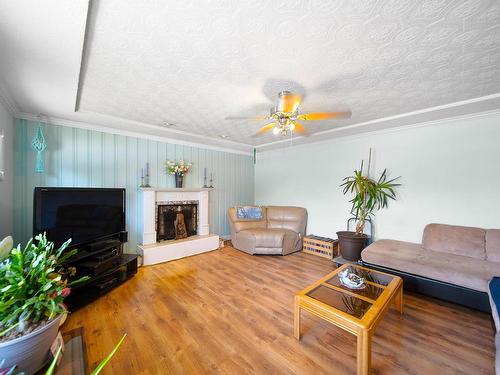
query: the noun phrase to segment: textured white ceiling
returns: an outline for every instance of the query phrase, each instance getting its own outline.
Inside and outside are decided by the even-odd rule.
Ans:
[[[267,114],[279,91],[288,89],[303,94],[302,112],[352,109],[353,119],[310,122],[305,124],[313,135],[295,143],[309,142],[328,137],[347,135],[500,108],[500,0],[360,0],[324,0],[320,1],[264,0],[131,1],[101,0],[92,2],[86,47],[83,51],[88,0],[55,1],[17,0],[0,4],[0,100],[6,90],[19,118],[39,113],[79,126],[84,123],[108,128],[114,132],[130,132],[245,151],[256,145],[263,150],[279,143],[283,138],[270,134],[262,138],[251,137],[265,121],[227,121],[224,117]],[[158,125],[166,120],[176,126],[168,129]],[[80,101],[76,103],[80,68]],[[220,134],[229,135],[229,140],[219,139]]]
[[[139,1],[101,0],[92,15],[94,24],[89,42],[88,61],[81,99],[81,110],[156,124],[166,121],[176,124],[176,129],[211,137],[226,133],[233,141],[252,144],[260,144],[280,139],[276,134],[256,139],[251,137],[265,121],[227,121],[226,116],[267,114],[279,90],[290,89],[305,95],[301,111],[326,111],[349,108],[354,112],[351,120],[336,120],[306,123],[311,133],[500,92],[500,2],[495,0],[359,1],[324,1],[262,0],[247,2],[232,0],[197,1]]]

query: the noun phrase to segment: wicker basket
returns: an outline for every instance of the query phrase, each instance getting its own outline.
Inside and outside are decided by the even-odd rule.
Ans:
[[[330,259],[332,259],[338,255],[338,241],[330,238],[322,237],[314,235],[306,235],[303,240],[303,251],[306,253],[311,254]]]

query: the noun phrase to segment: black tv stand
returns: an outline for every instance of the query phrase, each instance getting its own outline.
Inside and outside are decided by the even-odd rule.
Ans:
[[[77,279],[83,276],[88,276],[89,279],[72,287],[71,294],[65,299],[65,303],[70,311],[73,311],[88,304],[134,276],[137,272],[137,254],[123,254],[123,245],[119,240],[111,239],[112,240],[102,241],[85,246],[73,257],[66,262],[67,267],[75,267],[77,272],[74,278]]]

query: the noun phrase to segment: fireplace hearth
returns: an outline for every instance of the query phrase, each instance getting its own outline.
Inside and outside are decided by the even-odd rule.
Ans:
[[[172,240],[185,238],[191,236],[196,235],[198,231],[198,201],[180,201],[170,202],[157,202],[156,206],[156,224],[157,242],[167,240]]]

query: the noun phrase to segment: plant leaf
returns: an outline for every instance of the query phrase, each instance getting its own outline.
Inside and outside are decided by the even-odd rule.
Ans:
[[[95,375],[99,374],[104,367],[111,359],[115,353],[119,348],[122,344],[127,334],[124,334],[121,339],[115,347],[107,357],[91,372],[91,375]]]

